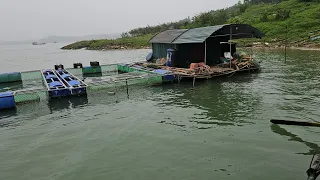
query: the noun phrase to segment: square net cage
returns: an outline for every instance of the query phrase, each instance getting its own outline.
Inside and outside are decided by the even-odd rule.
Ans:
[[[111,92],[117,93],[121,89],[128,89],[128,86],[136,86],[136,88],[143,88],[143,87],[162,83],[162,75],[154,73],[144,70],[133,68],[127,65],[121,66],[114,64],[109,65],[101,65],[101,72],[89,74],[84,74],[81,68],[71,68],[65,69],[69,72],[83,81],[88,85],[86,89],[88,94],[94,94],[100,92],[106,93]],[[44,80],[42,76],[42,70],[34,71],[21,72],[22,86],[14,91],[15,93],[14,98],[16,103],[20,104],[37,101],[48,100],[48,92],[46,88]]]

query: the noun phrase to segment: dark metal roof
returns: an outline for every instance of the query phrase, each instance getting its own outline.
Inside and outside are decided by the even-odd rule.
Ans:
[[[172,30],[167,30],[159,33],[153,37],[148,41],[151,43],[166,43],[170,44],[178,37],[186,31],[188,30],[186,29],[176,29]]]
[[[174,44],[193,43],[203,43],[207,38],[223,37],[230,38],[230,31],[232,35],[232,39],[246,38],[250,38],[252,37],[257,38],[261,38],[265,35],[257,29],[249,25],[245,24],[227,24],[225,25],[221,25],[205,27],[191,29],[185,30],[186,29],[178,30],[168,30],[160,33],[154,36],[149,42],[154,43],[170,43]]]
[[[222,28],[223,26],[224,25],[219,25],[217,26],[213,26],[198,28],[190,29],[184,33],[172,43],[176,44],[191,43],[201,43],[203,42],[216,31]]]

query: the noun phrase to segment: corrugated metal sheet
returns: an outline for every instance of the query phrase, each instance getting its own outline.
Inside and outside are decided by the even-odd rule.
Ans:
[[[173,48],[174,45],[171,44],[157,43],[152,45],[153,57],[154,59],[163,58],[167,56],[167,49]]]
[[[178,37],[186,31],[188,30],[186,29],[176,29],[172,30],[167,30],[160,33],[156,35],[149,40],[150,43],[166,43],[170,44]]]
[[[226,25],[219,25],[217,26],[213,26],[198,28],[190,29],[177,38],[173,43],[175,44],[192,43],[200,43],[204,42],[207,38],[220,29]]]
[[[232,30],[232,39],[245,38],[252,38],[250,37],[261,38],[265,35],[257,29],[249,25],[245,24],[224,24],[226,25],[221,25],[205,27],[190,29],[168,30],[160,33],[151,38],[149,42],[154,43],[176,44],[195,43],[203,43],[207,39],[212,36],[222,36],[228,41],[230,33],[230,27]]]

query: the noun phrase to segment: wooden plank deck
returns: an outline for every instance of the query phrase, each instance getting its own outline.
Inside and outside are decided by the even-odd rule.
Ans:
[[[178,79],[185,78],[207,79],[220,76],[231,75],[237,72],[244,71],[249,71],[253,69],[258,69],[258,68],[252,60],[248,60],[248,61],[239,62],[235,62],[232,64],[232,68],[229,67],[229,64],[227,67],[219,66],[211,66],[211,67],[206,65],[195,69],[185,68],[170,67],[151,63],[142,63],[138,65],[143,66],[147,67],[150,66],[150,65],[160,69],[171,71]]]

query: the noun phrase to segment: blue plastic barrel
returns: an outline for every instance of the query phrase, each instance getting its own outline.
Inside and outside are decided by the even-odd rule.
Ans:
[[[49,87],[54,87],[63,86],[59,81],[56,81],[49,83]]]
[[[68,82],[71,86],[80,85],[81,83],[80,82],[76,80],[73,80]]]
[[[50,69],[46,69],[48,70],[44,70],[43,73],[52,72],[52,70]]]
[[[53,78],[53,79],[58,78],[54,75],[50,74],[51,75],[47,75],[46,78],[47,80]]]
[[[0,93],[0,109],[8,109],[15,108],[16,106],[16,104],[14,98],[13,92],[2,92],[4,93]]]
[[[70,74],[64,74],[60,76],[64,79],[67,78],[71,76]]]

